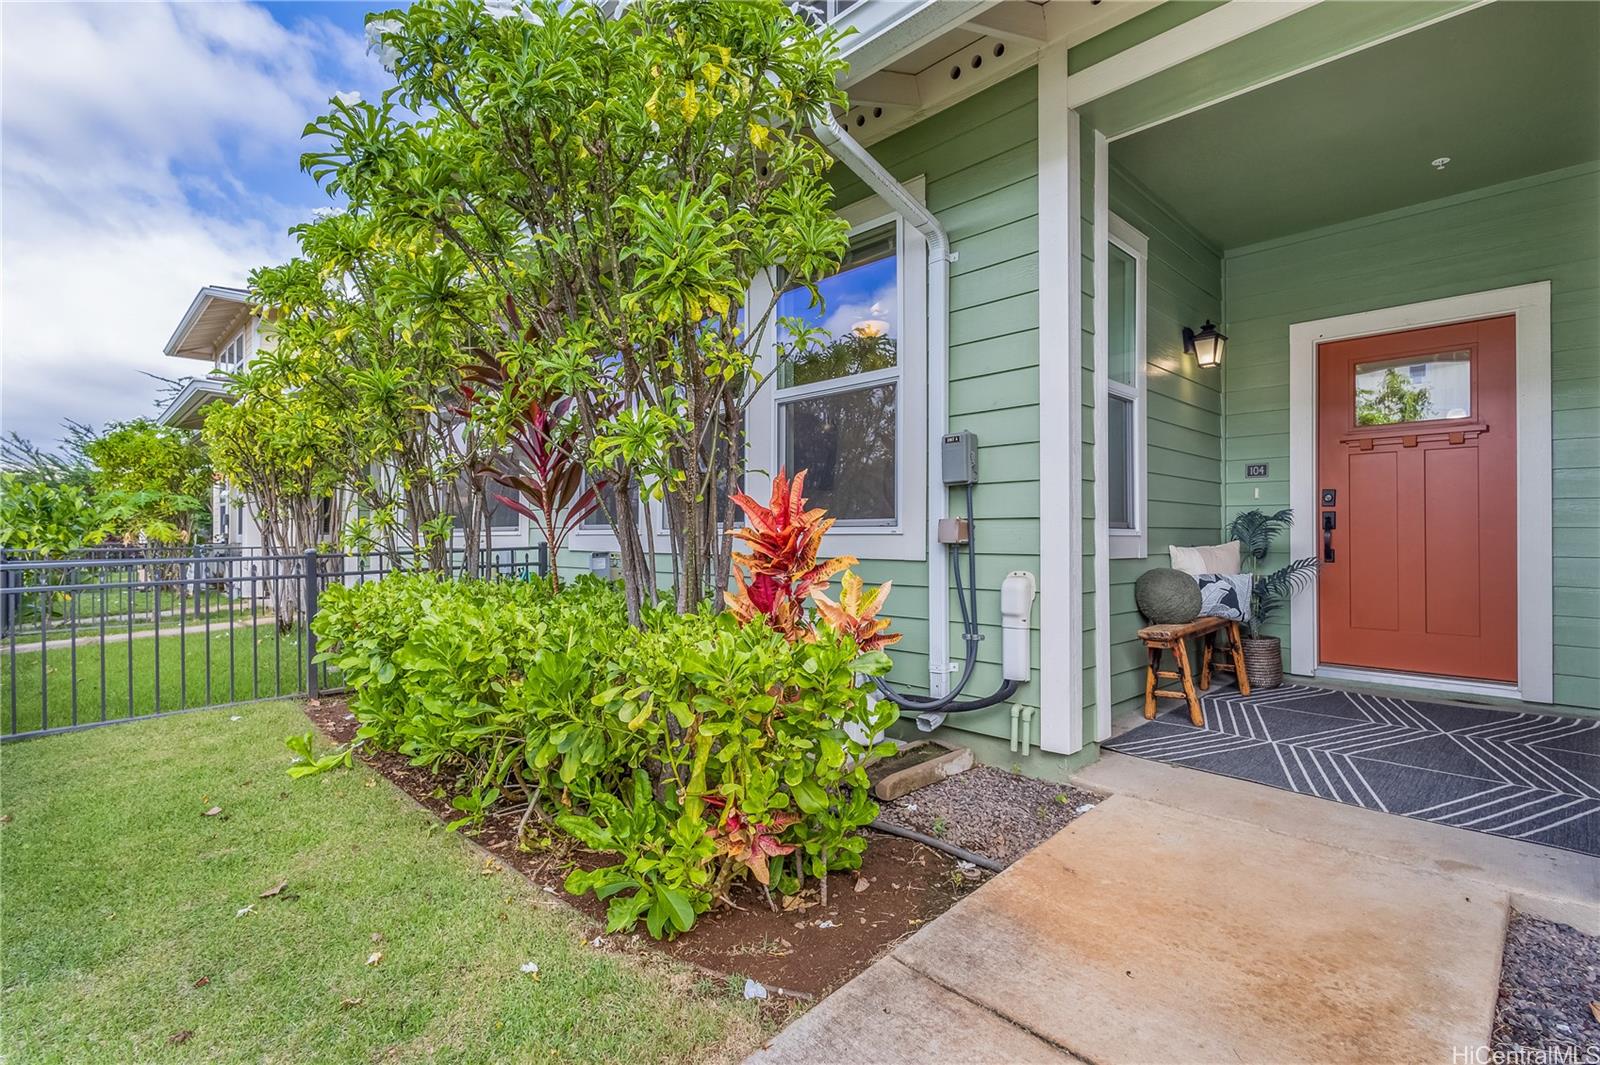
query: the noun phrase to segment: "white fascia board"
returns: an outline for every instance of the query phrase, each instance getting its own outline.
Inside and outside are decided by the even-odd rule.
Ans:
[[[245,305],[248,301],[248,291],[224,286],[204,286],[195,296],[164,348],[164,354],[170,357],[182,357],[197,358],[201,356],[180,355],[179,348],[183,340],[210,304],[217,299]]]
[[[1181,64],[1314,6],[1319,0],[1277,0],[1271,3],[1234,0],[1070,76],[1067,81],[1069,106],[1076,108]]]
[[[995,0],[866,0],[838,24],[853,27],[858,31],[843,42],[842,53],[850,68],[839,82],[847,88],[965,23],[971,16],[992,6]]]

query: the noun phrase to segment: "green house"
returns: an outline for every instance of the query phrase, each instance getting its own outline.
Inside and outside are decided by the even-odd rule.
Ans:
[[[859,341],[848,358],[781,378],[749,415],[751,492],[777,467],[808,468],[811,499],[839,518],[826,550],[860,557],[864,577],[893,581],[894,684],[904,692],[944,694],[961,676],[968,641],[977,651],[962,699],[1005,692],[997,704],[933,719],[987,759],[1049,776],[1092,758],[1118,715],[1143,704],[1146,660],[1132,585],[1146,569],[1168,566],[1170,546],[1212,545],[1237,511],[1293,507],[1296,522],[1276,558],[1323,557],[1319,578],[1270,624],[1292,679],[1600,714],[1600,6],[1592,3],[1053,0],[814,0],[815,17],[850,25],[849,109],[819,133],[836,155],[837,202],[856,239],[817,324]],[[1027,681],[1002,687],[1002,582],[1013,572],[1033,575],[1038,593],[1026,620]],[[959,469],[971,444],[976,641],[966,640],[949,561],[969,497]],[[608,550],[599,521],[573,538],[574,562]]]

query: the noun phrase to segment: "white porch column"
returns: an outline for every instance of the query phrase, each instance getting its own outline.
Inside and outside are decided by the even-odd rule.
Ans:
[[[1038,190],[1039,260],[1040,622],[1041,748],[1066,755],[1083,748],[1083,590],[1081,346],[1081,171],[1078,115],[1067,107],[1067,46],[1060,42],[1042,49],[1038,62]]]

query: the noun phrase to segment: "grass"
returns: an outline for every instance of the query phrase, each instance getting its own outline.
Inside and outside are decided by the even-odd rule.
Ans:
[[[107,718],[119,718],[290,694],[304,690],[304,666],[298,629],[283,634],[271,623],[251,627],[213,628],[208,638],[203,626],[180,635],[137,637],[101,645],[97,639],[42,651],[19,643],[14,658],[4,646],[0,652],[0,735],[72,724],[75,697],[78,722],[101,720],[102,664]]]
[[[585,944],[596,932],[578,916],[513,873],[484,868],[484,857],[363,766],[289,782],[283,736],[309,727],[297,704],[273,701],[233,711],[210,711],[10,744],[0,749],[3,772],[0,946],[1,1059],[18,1062],[703,1061],[737,1058],[762,1038],[756,1013],[726,989],[660,959],[606,953]],[[257,896],[285,879],[289,886],[276,898]],[[538,979],[518,971],[527,960],[539,964]]]

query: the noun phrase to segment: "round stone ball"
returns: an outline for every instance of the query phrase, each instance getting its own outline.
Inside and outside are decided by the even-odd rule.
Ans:
[[[1187,623],[1198,617],[1202,608],[1202,598],[1198,583],[1191,575],[1168,568],[1148,570],[1137,579],[1134,591],[1136,604],[1141,613],[1153,624]]]

